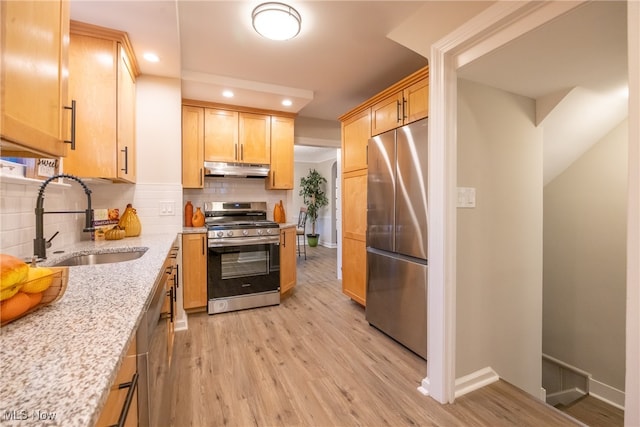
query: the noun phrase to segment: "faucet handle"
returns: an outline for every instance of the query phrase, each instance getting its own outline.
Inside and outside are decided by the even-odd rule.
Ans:
[[[56,231],[50,239],[49,237],[49,241],[48,239],[45,244],[46,248],[50,248],[52,244],[52,240],[59,234],[59,231]]]

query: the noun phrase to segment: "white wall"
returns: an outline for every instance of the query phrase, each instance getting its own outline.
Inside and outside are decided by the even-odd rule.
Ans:
[[[593,379],[624,392],[625,360],[625,327],[627,204],[627,155],[628,125],[626,119],[578,159],[544,188],[544,277],[543,300],[543,352],[570,365],[591,373]]]
[[[535,396],[539,396],[541,382],[542,314],[542,130],[535,127],[535,101],[469,81],[458,79],[458,166],[457,186],[476,188],[476,208],[457,209],[456,378],[468,375],[490,366],[500,377]]]
[[[336,159],[331,159],[316,163],[295,161],[294,166],[294,179],[293,202],[297,213],[300,207],[304,207],[303,197],[299,196],[300,188],[300,179],[308,174],[310,169],[315,169],[328,181],[323,188],[329,201],[328,205],[320,209],[316,226],[316,233],[320,234],[319,243],[324,246],[332,247],[336,247],[337,243],[335,234],[332,228],[331,214],[335,207],[335,188],[332,184],[331,180],[332,172],[332,165],[336,163]],[[311,223],[307,219],[306,229],[307,233],[311,233]]]

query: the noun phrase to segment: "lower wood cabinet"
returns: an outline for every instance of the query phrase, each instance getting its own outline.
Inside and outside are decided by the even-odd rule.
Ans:
[[[196,311],[206,310],[207,300],[207,237],[206,233],[182,234],[182,261],[181,265],[182,271],[183,301],[183,306],[185,310]]]
[[[366,260],[367,202],[367,169],[358,171],[343,173],[343,221],[342,232],[343,244],[342,279],[343,293],[362,305],[366,305],[366,276],[367,264]]]
[[[284,294],[295,286],[297,281],[296,262],[296,227],[281,228],[280,235],[280,295]]]
[[[137,380],[138,376],[137,369],[137,354],[136,341],[135,336],[131,343],[113,384],[111,388],[106,402],[96,426],[102,427],[118,425],[122,419],[124,427],[134,427],[138,425],[138,412],[137,399],[138,401]]]

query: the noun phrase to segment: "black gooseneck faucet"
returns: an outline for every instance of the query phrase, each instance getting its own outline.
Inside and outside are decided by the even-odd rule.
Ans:
[[[82,231],[86,232],[93,231],[93,211],[91,207],[91,191],[82,180],[75,176],[67,174],[59,174],[51,177],[43,182],[39,190],[35,211],[36,225],[36,236],[34,240],[34,256],[39,258],[46,259],[46,249],[50,244],[51,238],[48,242],[44,239],[43,220],[44,214],[56,214],[85,213],[85,227]],[[74,180],[82,186],[87,197],[87,208],[83,211],[53,211],[45,212],[43,207],[44,197],[44,192],[47,185],[53,180],[58,178],[65,178]]]

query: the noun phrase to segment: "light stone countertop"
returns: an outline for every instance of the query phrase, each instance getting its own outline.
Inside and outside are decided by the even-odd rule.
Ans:
[[[135,336],[135,332],[148,304],[151,292],[177,234],[144,235],[113,241],[81,242],[68,249],[66,253],[58,255],[50,253],[48,260],[39,264],[46,266],[78,253],[94,253],[149,248],[140,259],[118,263],[69,267],[69,282],[65,293],[61,299],[5,326],[0,329],[0,426],[94,426],[101,411],[129,343]]]
[[[279,225],[280,229],[292,228],[296,228],[297,227],[297,223],[280,223]]]

